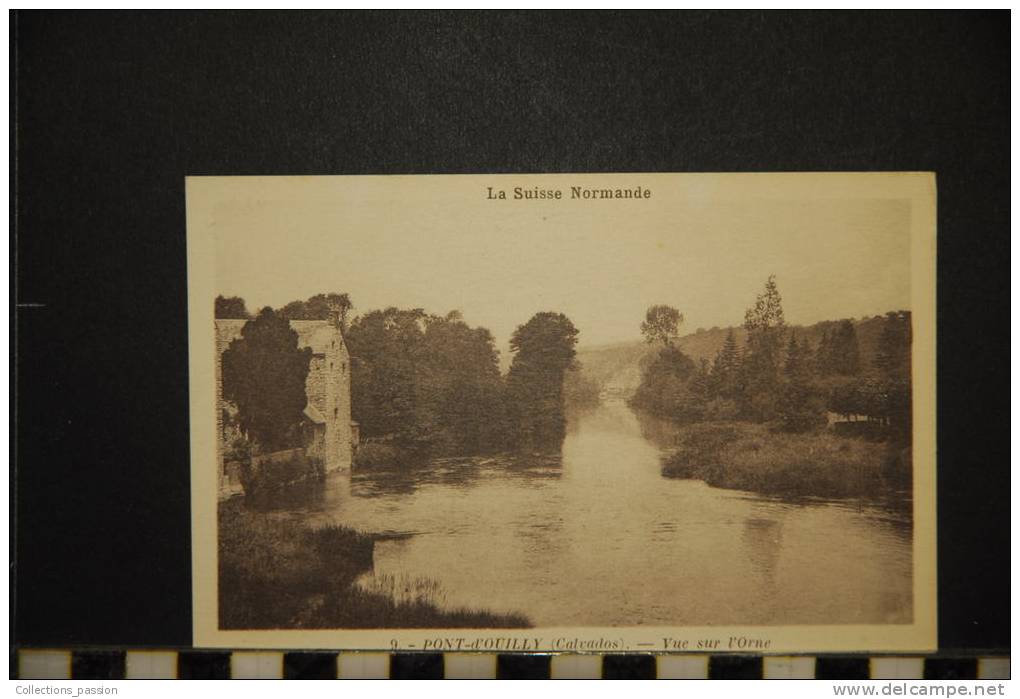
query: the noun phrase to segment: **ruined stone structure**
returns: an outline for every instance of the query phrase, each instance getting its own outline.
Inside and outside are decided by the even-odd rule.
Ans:
[[[312,354],[306,385],[307,404],[305,409],[306,425],[309,440],[305,447],[308,455],[321,458],[327,472],[350,468],[356,437],[356,428],[351,419],[351,377],[350,356],[338,323],[325,320],[318,321],[292,320],[289,327],[298,334],[298,346],[311,348]],[[219,483],[221,496],[240,491],[236,465],[223,457],[230,445],[222,423],[224,412],[230,413],[235,407],[222,399],[222,379],[221,362],[223,353],[232,341],[241,337],[241,331],[247,321],[242,319],[216,319],[215,324],[216,346],[215,380],[216,384]]]

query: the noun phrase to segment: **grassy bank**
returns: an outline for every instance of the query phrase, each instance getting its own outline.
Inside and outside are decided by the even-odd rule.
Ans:
[[[531,626],[527,618],[518,614],[500,614],[468,609],[441,610],[442,593],[436,582],[421,578],[375,579],[367,589],[354,584],[359,575],[372,570],[374,542],[373,537],[339,525],[315,529],[277,519],[247,509],[242,498],[235,498],[219,505],[219,586],[220,628],[227,629],[432,627],[517,628]]]
[[[832,497],[875,497],[891,491],[909,489],[911,481],[911,449],[889,443],[837,436],[827,431],[799,434],[772,432],[763,425],[748,423],[697,423],[683,427],[677,436],[677,447],[663,458],[663,474],[670,477],[700,479],[712,486],[753,491],[773,495]]]

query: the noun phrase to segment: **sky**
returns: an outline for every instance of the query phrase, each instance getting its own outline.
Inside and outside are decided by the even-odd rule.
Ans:
[[[879,183],[857,188],[821,175],[800,175],[774,181],[767,176],[629,175],[475,176],[196,178],[189,185],[189,235],[214,238],[216,290],[224,295],[244,297],[251,311],[327,292],[348,292],[356,314],[388,306],[421,307],[437,315],[459,309],[469,324],[488,327],[503,348],[514,329],[539,311],[563,311],[580,331],[580,347],[639,340],[641,322],[650,304],[670,304],[685,314],[681,335],[702,328],[740,324],[770,274],[775,274],[788,323],[801,324],[910,308],[911,201]],[[605,185],[649,189],[649,200],[570,200],[570,187]],[[550,201],[491,200],[487,187],[509,193],[518,185],[563,191],[564,200]]]

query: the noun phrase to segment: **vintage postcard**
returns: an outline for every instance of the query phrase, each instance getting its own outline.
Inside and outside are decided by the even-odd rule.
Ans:
[[[771,653],[927,651],[936,648],[935,428],[935,175],[928,173],[807,173],[257,177],[191,177],[187,183],[193,542],[194,644],[205,647],[462,651]]]

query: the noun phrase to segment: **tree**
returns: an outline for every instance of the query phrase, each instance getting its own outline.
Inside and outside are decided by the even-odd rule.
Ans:
[[[641,323],[641,331],[648,343],[661,342],[664,347],[670,347],[678,338],[678,330],[684,319],[683,315],[677,309],[667,305],[653,305],[647,309],[645,321]]]
[[[820,352],[819,363],[825,373],[830,375],[845,376],[856,376],[860,370],[860,352],[855,327],[852,321],[847,318],[838,322],[833,330],[823,337],[824,346]]]
[[[832,352],[832,345],[830,329],[826,323],[822,330],[822,334],[815,355],[814,368],[819,375],[828,375],[828,370],[829,358]]]
[[[774,275],[770,275],[767,279],[763,293],[756,297],[755,305],[746,310],[744,328],[750,332],[758,332],[762,333],[782,329],[785,324],[781,297],[778,290]]]
[[[464,322],[459,312],[453,310],[444,317],[430,316],[426,317],[420,366],[417,375],[417,394],[420,407],[418,414],[426,418],[431,426],[433,449],[444,453],[473,454],[489,452],[502,446],[501,420],[502,416],[503,390],[494,338],[487,328],[472,328]]]
[[[329,320],[335,317],[339,320],[341,327],[346,331],[348,314],[353,306],[347,293],[329,293],[325,294],[317,294],[304,301],[292,301],[279,310],[283,316],[289,320]]]
[[[630,402],[633,406],[672,420],[688,422],[701,418],[707,391],[707,377],[700,372],[697,364],[677,347],[665,346],[643,366],[641,381]]]
[[[806,340],[799,343],[796,332],[791,332],[790,339],[787,346],[784,373],[789,380],[805,380],[810,371],[811,365],[810,348]]]
[[[698,365],[697,372],[690,383],[690,389],[695,396],[701,401],[707,401],[711,396],[711,375],[710,364],[707,359],[702,358]]]
[[[236,296],[228,297],[218,295],[215,300],[214,315],[215,319],[248,319],[251,317],[246,307],[244,299]]]
[[[756,297],[755,304],[746,310],[744,326],[747,331],[747,346],[742,371],[747,391],[743,397],[745,409],[753,418],[762,421],[774,418],[779,383],[780,351],[785,325],[781,299],[774,275],[770,275],[765,285],[764,291]]]
[[[297,429],[302,421],[307,399],[305,386],[311,358],[311,349],[298,347],[298,336],[290,327],[288,321],[267,307],[242,327],[241,337],[233,341],[221,356],[223,398],[237,405],[239,427],[257,442],[265,452],[297,445]]]
[[[402,446],[410,447],[425,439],[424,421],[418,413],[418,374],[420,370],[426,315],[423,309],[399,309],[392,307],[364,314],[353,321],[345,337],[352,356],[352,417],[359,422],[362,436],[367,439],[396,439]]]
[[[730,400],[734,400],[739,397],[740,389],[741,357],[734,332],[730,328],[722,347],[717,354],[712,367],[712,387],[719,397]]]
[[[515,330],[511,337],[510,348],[515,355],[513,364],[520,365],[529,364],[541,369],[552,378],[560,377],[573,361],[576,353],[575,348],[579,333],[568,317],[561,313],[543,312],[536,314],[526,323]]]
[[[565,373],[573,364],[578,331],[569,319],[562,313],[543,312],[536,314],[526,323],[516,329],[511,338],[510,346],[514,356],[507,378],[510,428],[520,448],[558,448],[565,434],[563,387]]]
[[[455,310],[444,316],[427,314],[423,309],[388,309],[366,313],[352,322],[347,338],[352,357],[352,410],[366,440],[385,440],[412,457],[433,454],[476,454],[499,449],[503,443],[503,389],[494,339],[487,329],[469,327]]]
[[[908,443],[911,436],[912,412],[911,344],[912,340],[911,315],[909,311],[889,312],[884,319],[874,362],[875,368],[879,375],[881,388],[880,395],[881,416],[890,429],[891,436]]]
[[[909,375],[911,362],[911,316],[909,310],[899,312],[889,312],[884,319],[874,360],[875,367],[883,374],[889,376],[896,376]]]
[[[830,393],[828,404],[830,409],[843,415],[865,415],[870,422],[886,427],[886,435],[895,440],[910,441],[912,416],[912,392],[910,370],[911,329],[909,311],[888,312],[883,319],[871,368],[862,367],[853,324],[850,320],[840,320],[830,336],[826,356],[821,363],[828,374],[838,378]]]
[[[809,346],[806,341],[799,341],[795,332],[791,332],[790,339],[787,346],[783,380],[779,393],[776,409],[781,426],[788,431],[797,432],[809,429],[825,422],[824,406],[817,391],[811,382],[812,366]]]

